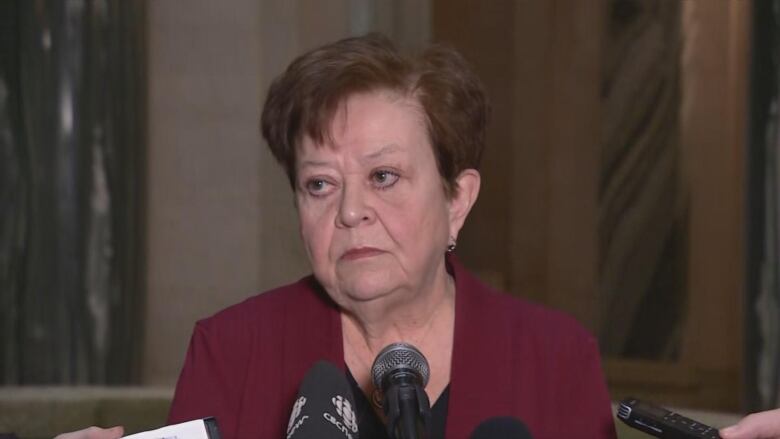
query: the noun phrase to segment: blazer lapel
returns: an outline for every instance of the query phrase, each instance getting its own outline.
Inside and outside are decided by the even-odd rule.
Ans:
[[[484,420],[497,416],[508,416],[513,414],[514,389],[511,363],[512,339],[511,322],[505,317],[493,297],[498,294],[469,274],[453,255],[448,255],[448,266],[456,281],[456,306],[454,339],[446,433],[446,437],[467,437]]]
[[[337,307],[312,276],[305,282],[306,287],[294,299],[287,302],[285,307],[282,330],[280,334],[284,339],[282,357],[283,365],[282,378],[284,385],[284,397],[291,407],[294,398],[305,375],[317,360],[325,360],[345,370],[340,315]]]

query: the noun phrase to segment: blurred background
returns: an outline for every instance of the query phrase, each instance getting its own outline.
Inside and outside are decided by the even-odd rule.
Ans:
[[[1,0],[0,5],[0,411],[0,430],[16,430],[32,436],[86,426],[84,422],[121,423],[140,430],[162,422],[195,321],[263,290],[293,281],[310,272],[299,239],[291,189],[259,136],[258,121],[267,84],[301,52],[340,38],[378,30],[412,53],[433,42],[451,44],[463,53],[484,81],[493,106],[481,195],[460,238],[457,254],[486,281],[504,290],[571,313],[598,337],[612,398],[634,395],[672,406],[739,414],[780,405],[780,284],[778,88],[780,81],[780,0],[230,0]]]

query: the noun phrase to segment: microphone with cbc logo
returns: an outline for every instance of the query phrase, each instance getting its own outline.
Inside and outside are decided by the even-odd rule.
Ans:
[[[287,439],[307,439],[311,438],[332,439],[359,439],[358,429],[354,406],[354,400],[350,386],[344,373],[337,366],[325,361],[318,361],[307,373],[303,380],[292,410],[287,430]]]

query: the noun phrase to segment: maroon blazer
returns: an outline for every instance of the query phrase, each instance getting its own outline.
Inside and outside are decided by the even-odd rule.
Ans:
[[[581,326],[568,316],[495,291],[468,273],[454,257],[448,257],[448,268],[456,280],[456,307],[454,339],[446,438],[467,438],[480,422],[494,416],[514,416],[526,424],[535,439],[581,438],[586,439],[612,439],[616,438],[609,398],[601,370],[597,343]],[[253,297],[197,323],[177,386],[168,421],[174,423],[215,415],[224,439],[283,438],[300,381],[316,360],[327,360],[345,369],[339,310],[310,275],[295,283]]]

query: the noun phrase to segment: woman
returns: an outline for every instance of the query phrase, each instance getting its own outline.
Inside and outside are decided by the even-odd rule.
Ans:
[[[300,381],[312,363],[323,358],[345,368],[369,402],[374,390],[368,371],[378,352],[391,342],[406,341],[421,349],[431,365],[431,379],[426,388],[441,435],[466,438],[480,422],[491,416],[512,415],[524,420],[536,438],[613,438],[613,423],[594,340],[569,318],[494,292],[470,275],[450,253],[480,189],[479,163],[483,148],[488,108],[481,84],[459,55],[450,49],[432,48],[418,59],[404,57],[383,37],[372,35],[333,43],[298,57],[272,85],[262,114],[262,132],[273,153],[285,169],[293,189],[303,240],[314,274],[298,282],[255,297],[198,323],[176,391],[169,421],[176,422],[203,416],[216,416],[226,438],[282,436]],[[363,437],[367,428],[374,413],[367,409],[359,421]],[[437,406],[445,397],[446,407]]]
[[[309,367],[319,359],[341,366],[355,384],[360,437],[381,437],[383,431],[378,409],[370,404],[375,390],[369,376],[371,364],[380,350],[392,342],[405,341],[417,347],[427,358],[431,371],[426,391],[432,404],[434,437],[465,438],[483,421],[494,416],[513,416],[525,422],[535,438],[612,438],[616,436],[595,340],[569,317],[494,291],[472,276],[453,255],[459,232],[480,191],[479,161],[483,150],[488,109],[482,86],[458,53],[435,46],[416,59],[401,55],[385,37],[370,35],[329,44],[298,57],[271,86],[262,115],[262,132],[272,151],[285,170],[292,186],[303,240],[314,274],[236,305],[197,323],[178,383],[169,419],[171,423],[215,415],[224,439],[283,437],[299,384]]]

